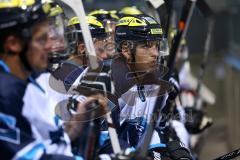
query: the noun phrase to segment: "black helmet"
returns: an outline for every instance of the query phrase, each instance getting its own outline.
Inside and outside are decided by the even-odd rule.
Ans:
[[[102,22],[107,33],[112,33],[116,30],[113,29],[113,25],[115,29],[116,24],[119,19],[118,14],[117,16],[117,11],[115,10],[107,11],[103,9],[98,9],[100,10],[95,10],[93,11],[88,14],[89,16],[93,16],[97,18],[98,20]]]
[[[147,15],[142,15],[135,15],[125,16],[120,19],[116,27],[116,32],[115,30],[116,35],[115,39],[117,44],[121,44],[121,42],[126,41],[156,41],[154,40],[159,41],[162,39],[163,32],[160,24],[153,18]]]
[[[15,27],[21,28],[25,28],[31,26],[36,22],[41,20],[47,17],[50,11],[50,7],[49,3],[44,3],[43,4],[41,0],[9,0],[5,1],[0,1],[0,30],[7,29]]]
[[[98,20],[103,22],[107,20],[116,21],[119,19],[119,18],[116,13],[118,12],[114,10],[110,11],[107,11],[103,9],[98,9],[100,10],[95,10],[91,12],[87,15],[92,16],[93,16],[97,18]]]

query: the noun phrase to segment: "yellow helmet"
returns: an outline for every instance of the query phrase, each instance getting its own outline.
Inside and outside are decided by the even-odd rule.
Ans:
[[[83,41],[82,31],[80,27],[80,22],[78,17],[72,17],[69,21],[67,25],[68,32],[67,33],[67,38],[70,45],[69,47],[73,49],[72,53],[76,47],[76,46],[79,41]],[[98,21],[96,17],[92,16],[86,16],[87,20],[91,34],[93,38],[105,38],[107,35],[103,26],[103,24],[99,21]]]
[[[139,10],[136,6],[132,6],[130,7],[129,6],[122,8],[119,12],[119,14],[123,16],[124,15],[136,15],[143,14],[143,12]]]
[[[64,12],[60,5],[54,2],[50,2],[51,7],[49,15],[50,17],[55,16],[62,14],[64,14]]]
[[[102,22],[98,21],[96,17],[92,16],[87,16],[87,21],[90,27],[91,26],[97,27],[99,28],[103,28],[103,26]],[[79,18],[75,16],[75,17],[70,18],[70,19],[67,26],[71,26],[74,25],[78,27],[76,28],[79,28],[79,24],[80,24]]]

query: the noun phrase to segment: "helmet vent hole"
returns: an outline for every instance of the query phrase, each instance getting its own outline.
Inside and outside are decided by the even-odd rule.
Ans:
[[[141,23],[141,21],[137,20],[136,21],[137,23]]]

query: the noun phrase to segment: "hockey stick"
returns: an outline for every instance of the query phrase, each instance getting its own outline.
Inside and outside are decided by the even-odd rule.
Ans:
[[[213,12],[204,0],[201,0],[197,2],[197,6],[207,19],[208,21],[207,31],[207,35],[204,46],[204,51],[203,60],[200,66],[200,70],[198,76],[196,91],[196,95],[197,94],[194,101],[194,107],[197,108],[197,104],[199,97],[201,86],[203,82],[203,78],[205,73],[208,61],[210,50],[210,46],[212,38],[212,33],[214,26]]]
[[[146,1],[150,2],[155,9],[159,8],[163,3],[164,5],[164,0],[148,0]]]
[[[156,20],[160,22],[161,19],[159,14],[157,10],[160,6],[164,4],[164,0],[146,0],[147,4],[149,8],[150,13]]]
[[[212,37],[212,31],[214,27],[214,20],[210,19],[208,25],[207,37],[205,43],[204,47],[204,51],[203,60],[201,64],[199,73],[198,78],[196,92],[197,96],[195,98],[194,103],[194,107],[197,107],[197,103],[199,98],[199,95],[202,83],[203,83],[203,79],[206,69],[208,61],[210,49],[210,45]]]
[[[100,119],[96,119],[89,122],[89,125],[87,129],[88,133],[86,149],[85,150],[84,157],[86,160],[95,159],[96,155],[96,150],[97,150],[99,146],[99,142],[100,134],[101,131],[99,126],[101,125]],[[90,103],[88,107],[89,110],[96,108],[98,105],[98,101],[96,101],[91,103]],[[90,115],[91,119],[94,119],[96,112],[91,112]]]

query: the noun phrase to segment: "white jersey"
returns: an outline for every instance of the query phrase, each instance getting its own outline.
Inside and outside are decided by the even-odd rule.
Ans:
[[[70,140],[68,136],[62,129],[62,125],[63,121],[60,119],[62,115],[66,113],[66,112],[61,113],[61,110],[57,117],[56,113],[60,108],[67,108],[64,106],[62,107],[63,101],[67,101],[73,93],[73,89],[78,85],[82,76],[86,73],[88,69],[84,69],[80,70],[77,66],[76,69],[72,71],[69,75],[75,72],[75,78],[69,77],[73,82],[68,90],[66,90],[65,81],[55,79],[50,73],[42,73],[36,80],[36,84],[40,85],[38,87],[32,83],[27,86],[25,94],[23,99],[24,99],[23,115],[31,122],[31,126],[34,136],[37,140],[42,141],[49,141],[49,145],[47,151],[53,154],[57,154],[72,155],[71,149]],[[52,139],[57,138],[53,136],[61,133],[58,132],[62,132],[62,135],[60,138],[64,143],[52,144]],[[78,95],[74,97],[79,101],[85,101],[85,96]],[[66,119],[66,117],[63,118]]]
[[[156,101],[159,87],[158,85],[144,85],[144,89],[145,101],[143,102],[139,97],[137,89],[137,87],[135,84],[130,90],[123,94],[119,100],[119,104],[121,111],[120,118],[120,122],[122,126],[125,122],[135,125],[136,132],[131,129],[133,134],[137,134],[131,136],[132,139],[137,137],[141,138],[136,135],[142,134],[144,134],[139,132],[144,132],[149,121]],[[161,142],[157,132],[155,130],[150,145],[155,146],[158,144],[161,144]],[[140,141],[136,139],[134,143],[135,145],[136,141]]]
[[[24,100],[24,104],[22,113],[28,120],[31,124],[31,126],[33,134],[37,141],[46,142],[48,142],[48,145],[44,144],[46,145],[46,152],[52,154],[62,154],[70,156],[72,156],[71,149],[70,140],[67,134],[63,132],[63,129],[61,132],[61,124],[55,115],[54,111],[55,107],[54,104],[56,103],[54,98],[50,95],[53,93],[49,92],[50,91],[48,83],[50,73],[45,73],[41,75],[37,78],[36,82],[41,85],[43,91],[42,91],[35,85],[31,83],[27,86],[25,94],[23,100]],[[59,133],[62,132],[62,136],[57,138],[62,142],[60,143],[52,143],[53,138],[54,134],[58,134]],[[58,98],[64,98],[65,95],[58,94]]]
[[[154,85],[145,85],[144,88],[144,94],[146,99],[145,102],[142,102],[138,94],[137,87],[135,84],[130,90],[123,94],[119,100],[119,103],[121,110],[120,122],[122,123],[124,120],[129,119],[134,119],[138,117],[142,117],[147,121],[148,121],[153,110],[154,105],[156,100],[156,96],[155,96],[158,92],[158,86]],[[149,91],[154,91],[152,92],[147,92]]]
[[[152,114],[155,103],[157,98],[155,95],[157,95],[158,91],[158,86],[156,85],[146,85],[144,86],[145,94],[145,100],[146,101],[142,102],[138,94],[137,87],[135,84],[129,91],[122,95],[119,99],[119,103],[121,110],[121,112],[120,121],[122,125],[125,121],[128,121],[128,123],[133,123],[133,124],[138,126],[137,128],[141,130],[140,128],[144,129],[149,121],[150,115]],[[171,120],[171,125],[174,129],[181,142],[184,143],[187,148],[189,147],[189,135],[183,123],[179,121],[175,120]],[[155,130],[150,144],[150,149],[152,145],[158,147],[158,144],[161,144],[161,141],[157,132]],[[181,118],[184,117],[184,111],[182,111],[182,107],[178,106],[179,113]],[[134,128],[132,128],[133,133],[134,132]],[[132,137],[136,137],[138,136],[134,136]]]

